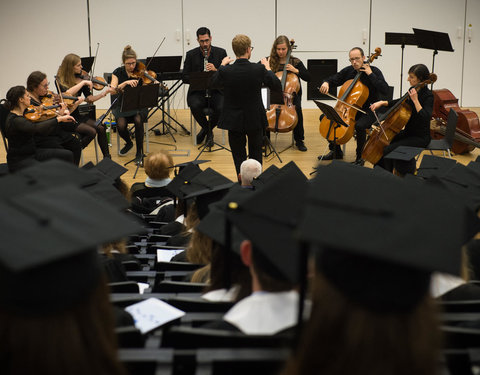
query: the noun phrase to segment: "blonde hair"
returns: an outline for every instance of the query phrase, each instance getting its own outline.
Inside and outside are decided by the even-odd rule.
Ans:
[[[126,60],[130,58],[134,58],[135,60],[137,59],[137,55],[130,45],[126,45],[128,46],[125,46],[123,51],[122,54],[122,63],[125,63]]]
[[[236,56],[238,57],[246,54],[248,49],[251,45],[251,40],[248,36],[241,34],[239,34],[234,37],[232,41],[232,48]]]
[[[74,70],[74,66],[80,62],[81,62],[81,58],[77,55],[72,53],[66,55],[63,60],[57,72],[57,78],[60,84],[66,88],[70,88],[76,85],[77,81]]]
[[[159,151],[159,152],[150,153],[146,158],[144,163],[145,167],[145,172],[150,178],[155,179],[161,179],[168,178],[172,169],[173,165],[173,161],[172,157],[168,153],[164,153]]]

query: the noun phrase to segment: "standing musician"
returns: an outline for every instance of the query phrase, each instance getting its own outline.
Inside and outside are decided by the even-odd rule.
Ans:
[[[75,130],[76,126],[74,123],[66,123],[61,127],[57,127],[55,131],[48,135],[42,135],[38,134],[34,135],[35,143],[38,148],[61,148],[69,150],[73,153],[74,163],[78,166],[80,162],[82,148],[79,139],[72,134]],[[54,100],[52,93],[48,91],[49,83],[45,73],[38,71],[34,71],[27,77],[27,90],[30,96],[30,104],[36,106],[43,106],[42,99],[47,97],[53,104]]]
[[[106,130],[103,124],[95,126],[95,121],[87,116],[80,115],[78,107],[84,100],[88,103],[92,103],[104,97],[108,94],[107,90],[94,96],[91,91],[93,87],[92,81],[82,76],[82,66],[80,57],[75,54],[67,54],[64,58],[57,72],[57,77],[60,86],[60,90],[66,94],[79,97],[77,101],[71,106],[71,113],[78,123],[76,130],[81,136],[81,140],[82,148],[87,147],[90,142],[98,135],[98,143],[104,157],[111,158],[109,151]],[[79,96],[83,93],[84,99]]]
[[[65,106],[60,110],[62,114],[40,122],[33,122],[24,117],[24,113],[30,105],[30,95],[26,90],[24,86],[14,86],[8,90],[6,96],[7,106],[10,112],[7,116],[5,123],[5,133],[8,140],[8,144],[7,163],[10,171],[15,171],[29,165],[35,160],[40,161],[55,158],[64,160],[73,163],[73,155],[71,151],[59,148],[38,148],[35,143],[34,136],[35,134],[47,135],[55,131],[59,123],[70,122],[75,121],[73,117],[67,114],[63,114],[66,109]]]
[[[395,136],[389,145],[385,147],[383,155],[386,155],[400,146],[425,147],[428,145],[431,139],[430,132],[430,120],[432,115],[434,99],[432,92],[425,86],[417,91],[414,87],[418,84],[429,79],[430,73],[427,67],[423,64],[418,64],[411,66],[408,72],[408,81],[411,87],[408,92],[410,98],[406,102],[412,107],[412,113],[404,129]],[[395,169],[399,174],[404,175],[408,173],[414,174],[416,166],[415,158],[407,161],[387,159],[383,158],[376,164],[391,172]],[[392,107],[399,99],[390,101],[377,101],[370,106],[370,110],[374,111],[383,106]]]
[[[366,139],[366,129],[370,128],[376,119],[374,115],[369,109],[370,104],[380,99],[388,94],[388,85],[380,69],[365,62],[365,58],[364,51],[359,47],[355,47],[350,50],[349,55],[350,66],[344,68],[339,72],[325,80],[320,87],[320,92],[324,94],[327,93],[331,85],[337,87],[349,80],[354,79],[358,72],[365,72],[360,76],[360,81],[369,88],[369,95],[362,108],[367,114],[362,114],[361,112],[357,112],[355,128],[357,143],[355,164],[359,165],[363,165],[364,161],[361,157]],[[319,156],[319,160],[332,160],[334,156],[333,147],[333,143],[329,143],[330,152],[323,157]],[[335,154],[337,159],[343,159],[343,153],[339,145],[336,145],[337,148]]]
[[[148,115],[148,110],[147,108],[125,112],[121,112],[121,101],[118,99],[112,110],[117,122],[117,129],[120,136],[126,143],[124,147],[119,151],[120,155],[126,155],[133,145],[127,125],[129,123],[134,123],[136,148],[136,163],[141,164],[143,157],[144,123]],[[113,72],[111,82],[111,91],[122,92],[126,86],[136,87],[140,80],[132,77],[137,70],[137,55],[130,45],[126,45],[122,53],[122,60],[123,66],[116,68]]]
[[[291,47],[289,39],[286,36],[282,35],[276,38],[272,47],[269,59],[268,60],[271,70],[275,73],[283,71],[288,52],[291,51]],[[298,121],[293,131],[295,142],[298,150],[305,152],[307,148],[304,143],[304,132],[303,117],[301,105],[302,90],[300,85],[300,90],[298,94],[294,94],[293,105],[295,105]],[[289,64],[287,64],[286,70],[296,75],[303,80],[307,82],[311,79],[310,75],[301,60],[291,55]]]
[[[248,157],[245,149],[248,136],[248,152],[249,158],[254,159],[262,163],[262,145],[264,132],[267,125],[267,120],[261,96],[262,83],[276,91],[281,91],[281,82],[270,69],[266,58],[262,59],[262,64],[251,63],[249,60],[253,49],[250,38],[245,35],[236,35],[232,41],[232,48],[236,56],[234,64],[227,66],[233,60],[226,56],[213,79],[214,84],[218,83],[224,86],[225,101],[219,124],[219,128],[228,130],[228,136],[237,175],[240,173],[240,165]]]
[[[190,83],[189,76],[189,72],[217,71],[217,69],[227,55],[225,49],[211,45],[212,39],[211,34],[209,29],[205,27],[200,27],[196,33],[199,46],[187,52],[183,69],[183,82]],[[197,123],[202,127],[201,131],[197,134],[197,144],[201,143],[207,135],[207,141],[213,143],[213,134],[208,134],[208,121],[204,109],[209,106],[213,113],[210,117],[211,130],[217,125],[223,106],[223,95],[220,91],[215,89],[209,90],[210,97],[207,102],[206,90],[194,90],[189,87],[187,98],[187,103]]]

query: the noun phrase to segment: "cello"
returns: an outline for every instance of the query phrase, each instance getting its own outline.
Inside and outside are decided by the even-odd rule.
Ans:
[[[296,74],[287,71],[286,67],[290,62],[290,58],[292,49],[296,48],[294,40],[290,40],[291,47],[288,52],[286,57],[286,61],[282,72],[275,73],[280,80],[281,80],[284,104],[272,104],[266,113],[268,122],[267,130],[272,132],[288,132],[293,130],[297,124],[298,118],[295,106],[293,103],[293,95],[296,95],[300,89],[300,84],[299,79]]]
[[[458,100],[448,89],[432,90],[434,97],[434,104],[432,116],[434,119],[431,123],[431,137],[434,139],[442,138],[445,133],[445,122],[448,116],[450,109],[454,109],[458,115],[458,119],[452,147],[452,151],[456,154],[462,154],[472,151],[476,147],[480,147],[480,124],[478,116],[476,113],[467,109],[461,109],[458,104]]]
[[[408,90],[382,117],[382,119],[377,128],[372,130],[362,153],[362,158],[367,161],[375,165],[382,158],[383,154],[384,148],[389,145],[393,138],[404,128],[411,116],[412,112],[411,106],[405,102],[410,97]],[[417,91],[426,85],[434,83],[437,79],[437,74],[431,73],[428,79],[419,83],[414,87]]]
[[[330,96],[338,100],[334,108],[335,110],[343,120],[349,126],[347,127],[340,126],[334,122],[333,123],[324,116],[320,122],[319,131],[322,136],[329,141],[334,142],[334,134],[331,130],[332,126],[337,128],[335,135],[335,144],[346,144],[352,137],[354,132],[357,112],[363,106],[369,95],[369,88],[361,82],[360,78],[363,72],[359,71],[356,75],[354,79],[348,80],[341,87],[338,98],[333,96]],[[381,48],[377,47],[372,55],[367,59],[367,63],[371,63],[375,59],[381,54]]]

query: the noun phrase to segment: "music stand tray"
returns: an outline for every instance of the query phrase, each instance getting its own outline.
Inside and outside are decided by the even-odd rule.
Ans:
[[[92,68],[94,61],[95,57],[81,57],[81,64],[83,68],[86,72],[90,72]]]
[[[403,33],[385,32],[385,44],[388,45],[417,45],[415,34],[409,33]]]
[[[182,56],[157,56],[153,57],[147,57],[146,61],[146,65],[150,71],[151,70],[157,73],[176,72],[180,71],[181,62],[182,60]]]
[[[418,48],[428,49],[436,51],[442,51],[453,52],[454,50],[452,47],[448,33],[413,28],[415,38],[417,42]]]

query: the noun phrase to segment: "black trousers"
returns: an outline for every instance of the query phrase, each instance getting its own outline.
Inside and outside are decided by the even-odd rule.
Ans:
[[[248,154],[249,158],[254,159],[262,163],[263,129],[253,129],[255,130],[243,131],[235,131],[229,130],[228,133],[229,144],[232,152],[232,155],[237,174],[240,174],[240,166],[247,158],[246,146],[248,137]]]
[[[208,126],[208,121],[204,109],[209,107],[213,112],[211,117],[210,117],[212,129],[217,125],[223,108],[223,103],[224,99],[223,94],[216,90],[212,90],[210,93],[210,98],[207,99],[205,95],[205,91],[194,91],[189,93],[187,99],[187,103],[191,110],[192,114],[197,122],[202,128],[206,130]]]
[[[403,131],[399,132],[392,141],[390,145],[386,146],[383,153],[384,156],[388,154],[400,146],[421,147],[426,147],[430,141],[427,138],[414,136],[409,136]],[[407,161],[402,160],[386,159],[383,156],[376,165],[380,166],[386,170],[392,173],[395,168],[401,175],[410,174],[414,174],[416,167],[416,162],[415,157]]]

